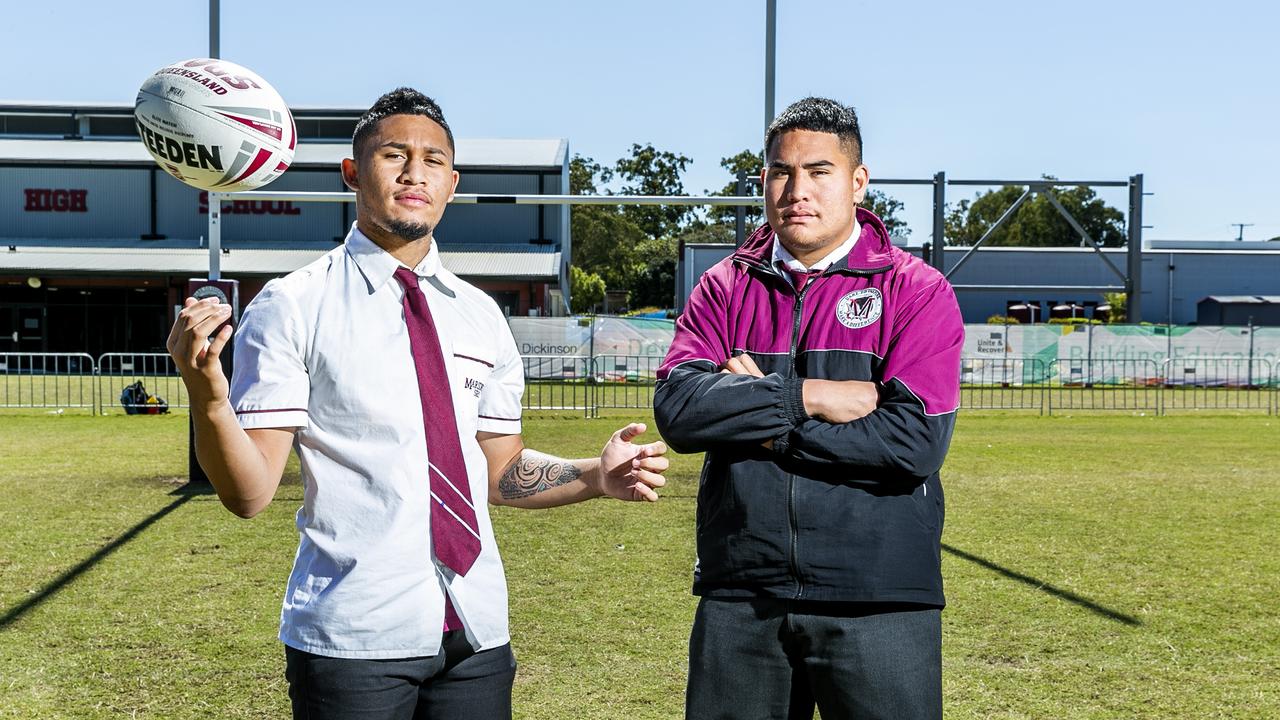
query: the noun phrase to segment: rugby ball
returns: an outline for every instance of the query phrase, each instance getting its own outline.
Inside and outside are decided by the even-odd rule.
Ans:
[[[172,176],[189,185],[209,191],[230,192],[260,188],[282,175],[292,162],[296,145],[296,128],[289,109],[273,87],[253,71],[225,60],[197,58],[162,67],[143,83],[137,95],[134,116],[140,139],[158,164]]]

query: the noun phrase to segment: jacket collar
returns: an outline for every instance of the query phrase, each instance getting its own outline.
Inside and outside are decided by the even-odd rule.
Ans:
[[[888,232],[881,220],[869,210],[859,207],[855,216],[861,230],[858,238],[848,255],[831,266],[828,271],[850,270],[856,272],[882,271],[892,265],[892,246]],[[732,256],[736,262],[758,267],[769,267],[776,235],[767,223],[755,230],[745,243]]]

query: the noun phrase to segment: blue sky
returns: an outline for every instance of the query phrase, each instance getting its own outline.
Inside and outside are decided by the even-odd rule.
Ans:
[[[1280,5],[1264,2],[1101,2],[857,2],[778,0],[777,105],[811,94],[827,95],[854,105],[862,118],[866,161],[874,177],[925,177],[944,169],[950,178],[1017,179],[1049,174],[1072,179],[1125,179],[1136,172],[1145,174],[1147,238],[1234,239],[1234,222],[1246,222],[1245,239],[1280,237],[1280,42]],[[636,141],[693,157],[685,186],[693,194],[727,183],[718,159],[761,144],[763,130],[764,0],[647,0],[643,2],[379,2],[222,0],[222,56],[258,71],[294,105],[368,106],[382,91],[407,83],[439,99],[457,135],[468,137],[566,137],[572,150],[611,163]],[[206,1],[5,3],[0,36],[0,99],[131,102],[138,86],[156,67],[207,53]],[[885,188],[904,202],[916,243],[929,234],[930,197],[922,189]],[[1103,190],[1103,198],[1124,209],[1124,190]],[[972,196],[974,189],[952,187],[948,200]]]

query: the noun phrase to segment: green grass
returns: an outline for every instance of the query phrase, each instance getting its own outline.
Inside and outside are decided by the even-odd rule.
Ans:
[[[944,565],[950,605],[944,616],[944,687],[948,718],[1271,718],[1280,705],[1280,621],[1275,598],[1280,568],[1274,541],[1279,513],[1280,420],[1263,416],[1135,417],[1126,414],[1040,417],[972,413],[962,416],[944,477],[948,497]],[[301,498],[294,462],[274,503],[252,522],[233,518],[212,496],[185,494],[177,479],[185,474],[186,416],[54,416],[38,413],[0,415],[0,718],[260,718],[288,716],[282,650],[275,638],[280,598],[297,539],[291,520]],[[542,512],[494,510],[511,589],[513,642],[520,664],[515,697],[518,718],[674,718],[682,712],[685,641],[695,602],[688,592],[698,457],[677,456],[664,501],[652,506],[600,501]],[[592,454],[626,414],[595,420],[530,416],[525,438],[532,447],[575,457]]]

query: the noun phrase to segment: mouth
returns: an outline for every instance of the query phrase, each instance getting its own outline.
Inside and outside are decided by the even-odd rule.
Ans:
[[[814,212],[799,210],[794,211],[787,211],[782,214],[783,222],[787,224],[802,224],[818,220],[818,216]]]
[[[394,196],[394,201],[398,204],[410,207],[424,207],[431,204],[429,198],[424,195],[413,193],[406,193]]]

